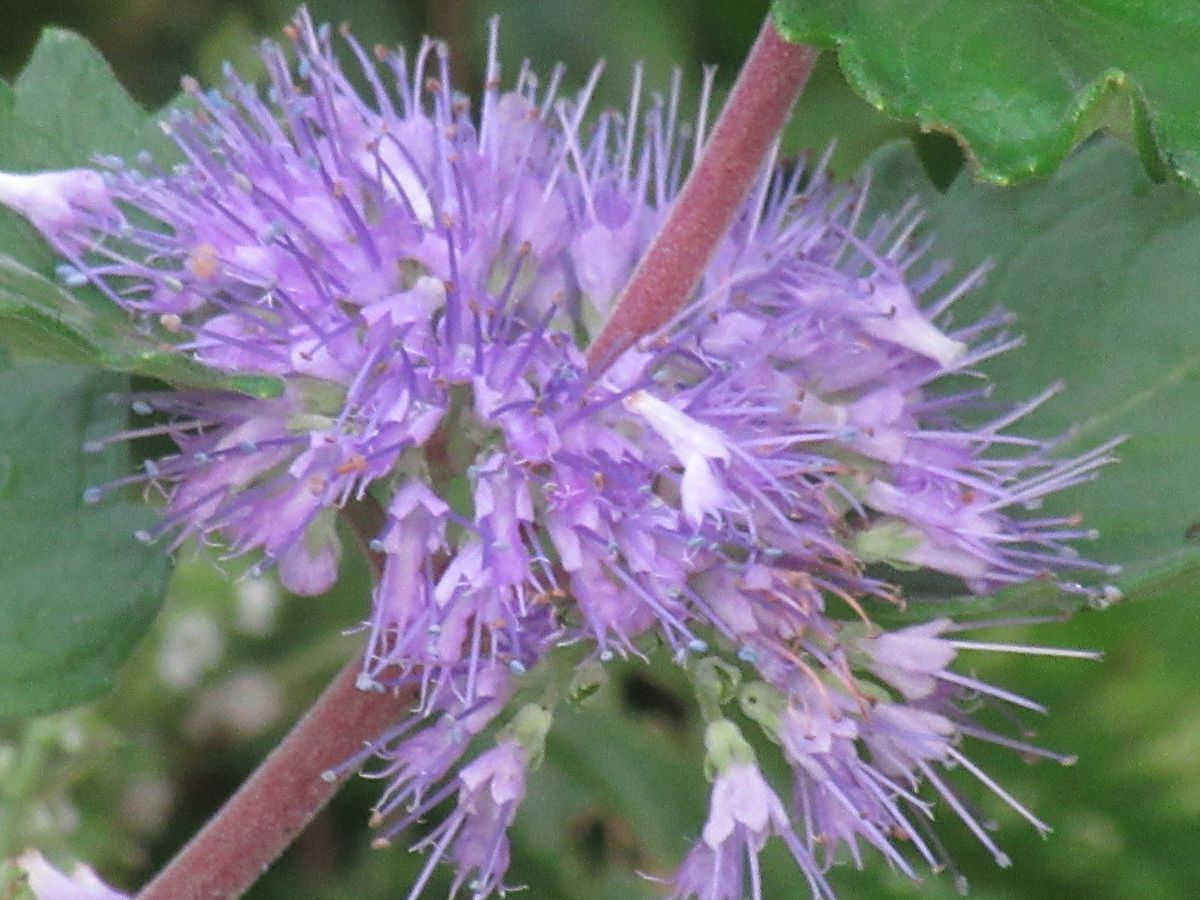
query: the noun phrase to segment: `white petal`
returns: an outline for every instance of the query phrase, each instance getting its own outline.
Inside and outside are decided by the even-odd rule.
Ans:
[[[624,401],[626,408],[644,418],[656,432],[666,440],[680,461],[686,465],[688,458],[694,455],[728,462],[730,457],[728,448],[720,431],[698,421],[642,389],[628,396]]]
[[[87,169],[72,169],[29,174],[0,173],[0,203],[14,210],[26,218],[50,240],[54,240],[59,232],[76,224],[83,211],[99,212],[115,218],[119,215],[112,203],[108,189],[100,173]]]
[[[693,456],[686,462],[681,482],[680,492],[682,505],[685,516],[693,525],[698,525],[709,512],[716,515],[729,506],[726,490],[722,482],[716,475],[707,459],[699,456]]]

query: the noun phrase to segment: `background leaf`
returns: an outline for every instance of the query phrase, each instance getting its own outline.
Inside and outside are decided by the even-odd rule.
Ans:
[[[81,501],[85,487],[119,477],[127,470],[128,456],[120,447],[96,456],[83,456],[83,443],[123,427],[123,410],[109,395],[128,387],[120,376],[94,374],[79,369],[41,364],[0,370],[0,572],[4,573],[0,614],[0,716],[29,715],[73,705],[96,696],[111,684],[116,670],[149,625],[158,608],[167,575],[167,558],[160,548],[139,545],[132,534],[155,520],[155,511],[143,503],[109,500],[90,507]]]
[[[1200,90],[1200,70],[1193,64],[1200,49],[1200,7],[1191,0],[1157,0],[1135,3],[1110,0],[992,0],[986,3],[939,0],[773,0],[773,12],[780,31],[790,39],[835,48],[846,77],[861,95],[890,115],[917,120],[922,129],[953,132],[967,147],[982,179],[1004,184],[1055,169],[1076,143],[1100,127],[1127,136],[1136,144],[1149,170],[1159,176],[1168,173],[1200,188],[1200,120],[1195,99]]]
[[[944,196],[924,182],[909,148],[897,145],[872,161],[882,187],[876,203],[889,207],[915,191],[929,210],[923,232],[936,238],[933,254],[968,263],[990,258],[996,264],[983,288],[954,310],[961,321],[1000,304],[1018,315],[1016,327],[1028,344],[985,365],[1005,400],[1027,399],[1061,378],[1067,388],[1026,421],[1043,438],[1070,431],[1063,453],[1079,452],[1119,434],[1130,435],[1116,453],[1122,460],[1095,482],[1053,498],[1047,506],[1060,512],[1082,511],[1101,536],[1087,554],[1126,567],[1117,584],[1134,596],[1191,588],[1200,559],[1200,488],[1194,455],[1182,449],[1200,444],[1200,318],[1196,314],[1200,293],[1200,198],[1176,185],[1151,183],[1127,149],[1112,141],[1097,141],[1080,151],[1051,181],[1004,190],[959,179]]]
[[[128,94],[118,82],[104,58],[81,36],[59,28],[48,28],[43,33],[27,65],[14,85],[12,113],[26,127],[36,128],[51,156],[38,162],[46,168],[83,164],[91,154],[101,153],[130,156],[145,148],[143,130],[149,116]]]

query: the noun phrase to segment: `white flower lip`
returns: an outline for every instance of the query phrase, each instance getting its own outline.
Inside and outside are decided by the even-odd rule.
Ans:
[[[698,525],[709,512],[716,515],[728,505],[725,487],[711,465],[711,461],[730,462],[730,451],[721,433],[713,427],[697,421],[668,403],[655,397],[643,389],[626,396],[623,402],[627,409],[642,417],[667,443],[684,468],[681,484],[681,500],[685,517],[694,525]]]

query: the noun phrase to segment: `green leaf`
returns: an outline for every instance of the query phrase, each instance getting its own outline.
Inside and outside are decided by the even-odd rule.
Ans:
[[[1200,5],[1191,0],[1155,0],[1135,3],[1122,0],[993,0],[982,4],[965,0],[773,0],[773,12],[778,28],[788,39],[837,49],[840,63],[853,87],[874,105],[893,116],[916,120],[924,130],[954,133],[975,161],[979,178],[1002,184],[1053,171],[1077,143],[1099,128],[1132,139],[1154,177],[1171,175],[1200,188],[1200,68],[1193,64],[1200,49]]]
[[[1028,398],[1061,379],[1067,388],[1026,420],[1026,427],[1044,438],[1071,431],[1062,453],[1077,453],[1122,433],[1129,438],[1116,452],[1121,462],[1105,468],[1097,481],[1050,498],[1047,513],[1083,512],[1087,524],[1100,530],[1099,540],[1082,548],[1088,556],[1125,567],[1115,584],[1131,598],[1162,600],[1195,590],[1200,578],[1200,487],[1193,450],[1200,443],[1200,318],[1196,314],[1200,277],[1200,198],[1176,184],[1152,184],[1128,149],[1112,141],[1098,141],[1080,150],[1049,182],[1003,190],[961,178],[942,196],[921,179],[919,166],[908,146],[888,148],[868,164],[875,172],[878,206],[893,205],[916,193],[930,212],[922,230],[935,237],[934,256],[954,258],[963,270],[989,258],[996,264],[983,288],[954,308],[960,322],[1000,305],[1018,314],[1015,329],[1026,336],[1027,345],[986,363],[1000,396],[1011,401]],[[1053,593],[1037,585],[1021,589],[1045,609],[1057,608]],[[1005,592],[983,604],[1022,603],[1013,592]]]
[[[276,396],[282,388],[278,380],[270,376],[227,375],[204,366],[170,344],[135,331],[124,312],[93,290],[71,293],[0,252],[0,333],[22,351],[53,359],[153,377],[181,387],[228,389],[256,396]]]
[[[112,500],[86,506],[81,499],[85,488],[126,474],[127,453],[117,448],[96,456],[84,456],[83,443],[124,427],[123,409],[109,395],[129,388],[124,378],[63,366],[36,364],[0,370],[0,565],[4,586],[0,596],[0,716],[37,714],[76,704],[98,695],[112,683],[116,670],[151,623],[166,584],[167,560],[161,548],[145,547],[132,536],[153,521],[156,513],[145,504]]]
[[[38,129],[39,137],[52,151],[52,157],[36,161],[43,169],[86,164],[92,155],[102,153],[130,156],[142,148],[136,142],[149,115],[125,92],[102,56],[82,36],[57,28],[48,28],[43,33],[27,65],[14,85],[12,112],[23,125]]]

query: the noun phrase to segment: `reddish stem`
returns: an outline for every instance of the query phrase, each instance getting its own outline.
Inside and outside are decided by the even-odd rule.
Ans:
[[[684,305],[696,287],[716,247],[732,223],[814,65],[817,50],[788,42],[780,36],[768,16],[695,168],[671,208],[666,221],[632,275],[609,318],[587,352],[592,372],[601,372],[639,338],[663,325]]]
[[[364,741],[376,736],[411,712],[413,693],[399,695],[366,693],[355,687],[361,664],[357,659],[347,665],[290,733],[206,826],[184,848],[138,896],[138,900],[229,900],[242,896],[257,880],[331,798],[351,772],[331,782],[322,779],[322,773],[335,768],[361,749]]]

